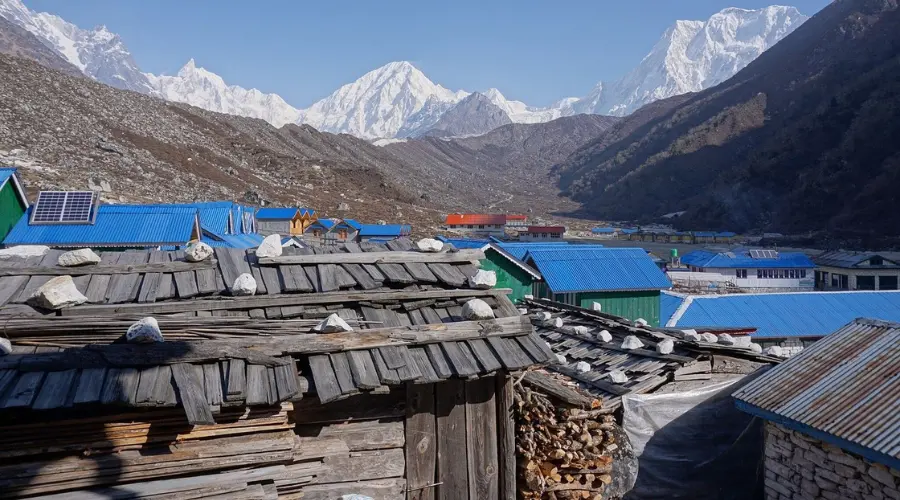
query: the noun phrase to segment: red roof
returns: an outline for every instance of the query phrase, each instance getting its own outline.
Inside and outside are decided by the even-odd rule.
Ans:
[[[446,225],[504,225],[508,216],[502,215],[474,214],[448,214],[446,221]]]
[[[526,232],[533,233],[565,233],[565,227],[561,226],[528,226]]]

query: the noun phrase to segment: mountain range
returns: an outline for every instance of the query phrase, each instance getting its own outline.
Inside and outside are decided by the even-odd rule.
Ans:
[[[409,62],[392,62],[369,72],[303,110],[293,106],[277,95],[227,84],[222,78],[190,61],[175,76],[155,75],[141,72],[122,40],[103,26],[86,31],[54,15],[31,11],[19,0],[0,0],[0,16],[30,32],[87,76],[117,88],[136,91],[214,111],[265,120],[277,127],[290,123],[307,124],[325,132],[346,133],[368,139],[419,137],[423,135],[452,136],[459,129],[462,135],[476,135],[506,123],[540,123],[580,113],[624,116],[655,100],[704,89],[724,81],[808,19],[794,7],[773,6],[755,10],[728,8],[703,21],[678,21],[668,29],[638,66],[618,81],[598,83],[584,98],[563,98],[547,107],[534,107],[505,97],[498,89],[489,89],[466,101],[472,92],[447,89],[433,82]],[[473,123],[459,123],[462,118]]]

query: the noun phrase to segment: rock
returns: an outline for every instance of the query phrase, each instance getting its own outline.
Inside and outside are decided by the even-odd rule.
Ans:
[[[463,317],[470,320],[479,320],[492,319],[495,317],[492,309],[487,303],[480,299],[472,299],[463,304],[462,313]]]
[[[748,346],[749,349],[755,353],[760,354],[762,353],[762,348],[759,344],[755,343],[750,343]]]
[[[669,354],[673,352],[674,348],[674,341],[670,339],[666,339],[659,342],[656,347],[656,351],[661,354]]]
[[[711,333],[707,332],[700,335],[700,340],[704,342],[711,343],[717,343],[718,341],[718,337]]]
[[[429,238],[423,238],[418,241],[417,244],[418,249],[423,252],[434,253],[440,252],[443,248],[443,242],[435,239]]]
[[[34,292],[34,293],[28,300],[29,303],[44,309],[57,310],[85,303],[88,299],[78,291],[71,276],[66,275],[53,278],[48,281]]]
[[[208,244],[201,242],[195,242],[187,247],[185,251],[185,260],[189,262],[200,262],[210,257],[213,253],[213,249]]]
[[[575,370],[580,373],[585,373],[591,371],[591,366],[589,363],[582,361],[578,361],[575,366]]]
[[[21,258],[41,256],[45,255],[50,249],[48,246],[36,245],[20,245],[8,248],[0,249],[0,260],[3,260],[11,258]]]
[[[601,304],[597,302],[593,302],[591,308],[592,311],[597,312],[602,312],[602,306]]]
[[[735,347],[748,348],[752,342],[751,336],[747,335],[741,335],[733,337]]]
[[[561,354],[556,354],[557,360],[560,364],[567,364],[567,360],[565,356]]]
[[[277,234],[273,234],[264,238],[261,244],[257,247],[256,252],[257,257],[263,258],[264,257],[273,257],[282,256],[283,248],[281,244],[281,237]]]
[[[10,340],[4,337],[0,337],[0,356],[4,356],[12,352],[12,346]]]
[[[718,335],[718,340],[717,338],[718,343],[724,345],[732,346],[736,343],[735,342],[734,338],[729,334],[724,333]]]
[[[534,315],[534,319],[541,322],[545,322],[549,321],[552,317],[551,313],[544,311],[540,312],[539,312]]]
[[[694,332],[690,332],[692,333],[685,333],[683,337],[685,341],[699,342],[703,339],[701,337],[698,333]]]
[[[527,300],[534,300],[534,296],[532,295],[524,295],[524,299]]]
[[[699,337],[698,333],[696,330],[692,329],[683,329],[685,330],[681,330],[682,334],[682,338],[687,338],[685,337],[689,334],[697,335],[699,339]]]
[[[562,327],[564,323],[562,319],[563,318],[557,317],[546,321],[544,324],[546,327],[555,328],[560,328]]]
[[[628,377],[623,371],[619,370],[613,370],[608,373],[609,378],[612,382],[618,384],[623,384],[628,382]]]
[[[349,206],[346,202],[341,202],[338,206],[337,210],[340,211],[349,211],[350,207]]]
[[[784,357],[782,349],[780,346],[771,346],[766,348],[761,352],[764,354],[770,356],[780,357]]]
[[[495,287],[497,280],[495,271],[478,270],[475,274],[468,279],[470,287],[478,289],[489,289]]]
[[[165,342],[157,321],[154,317],[145,317],[131,325],[128,329],[125,336],[128,343],[141,344],[147,344],[152,343]]]
[[[336,314],[331,314],[319,323],[313,328],[313,331],[319,333],[328,333],[349,332],[354,330],[347,324],[345,320]]]
[[[648,326],[648,325],[647,321],[642,318],[639,318],[634,321],[634,326],[637,327],[644,328]]]
[[[585,335],[585,336],[589,334],[589,328],[585,326],[581,325],[578,325],[573,327],[573,332],[576,334],[581,335]]]
[[[236,278],[232,287],[232,296],[245,296],[254,295],[257,290],[257,283],[254,277],[248,273],[243,273]]]
[[[632,349],[636,349],[644,347],[644,345],[637,337],[633,335],[628,335],[624,340],[620,348],[631,350]]]
[[[602,330],[596,334],[596,338],[604,342],[611,342],[612,340],[612,336],[608,330]]]
[[[518,311],[520,315],[527,315],[528,313],[528,309],[526,308],[518,308]]]
[[[91,264],[98,264],[101,260],[99,256],[92,250],[88,248],[84,248],[66,252],[60,255],[58,259],[58,266],[69,267]]]

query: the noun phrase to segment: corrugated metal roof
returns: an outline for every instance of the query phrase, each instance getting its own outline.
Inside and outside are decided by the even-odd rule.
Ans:
[[[354,219],[343,219],[343,222],[354,229],[358,230],[361,228],[362,224],[356,220]]]
[[[764,268],[768,269],[779,268],[792,268],[813,269],[815,265],[806,254],[799,252],[779,252],[777,258],[752,258],[747,251],[738,251],[723,253],[718,253],[701,250],[696,250],[681,257],[682,264],[705,268]]]
[[[365,237],[369,237],[373,236],[378,237],[397,237],[409,234],[411,229],[410,225],[389,224],[385,225],[373,224],[363,224],[359,230],[359,235]]]
[[[260,208],[256,213],[257,220],[288,220],[292,219],[300,212],[298,208],[284,207],[268,207],[266,208]]]
[[[95,224],[50,224],[28,225],[31,207],[12,229],[4,241],[4,246],[30,244],[64,247],[81,246],[101,247],[108,246],[149,247],[163,245],[182,245],[190,240],[198,218],[197,208],[179,207],[162,208],[158,206],[132,205],[99,205]]]
[[[757,327],[753,338],[817,337],[826,335],[857,317],[871,317],[891,321],[900,321],[900,291],[855,291],[851,292],[814,292],[739,294],[702,296],[702,295],[687,296],[681,300],[689,302],[673,316],[662,316],[666,326],[687,328],[707,326],[714,327]],[[663,303],[676,303],[667,297]]]
[[[662,325],[666,325],[667,321],[671,318],[682,304],[686,296],[681,294],[665,291],[663,291],[660,300],[660,317]]]
[[[856,252],[839,250],[833,251],[825,252],[816,256],[812,259],[816,265],[843,268],[852,268],[857,266],[861,263],[869,260],[874,257],[881,257],[885,262],[886,266],[865,266],[866,269],[887,267],[896,268],[897,264],[897,257],[895,253],[886,253]]]
[[[741,409],[779,422],[802,432],[823,434],[836,440],[832,442],[888,466],[900,468],[900,324],[858,318],[738,390],[734,395]]]
[[[491,242],[491,240],[485,239],[475,239],[453,238],[447,238],[443,236],[437,236],[436,239],[445,243],[451,244],[458,249],[478,249],[482,248]]]
[[[215,238],[205,236],[200,240],[215,248],[219,247],[245,249],[254,248],[258,247],[264,238],[261,234],[236,234],[234,235],[222,235]]]
[[[504,250],[517,259],[522,260],[529,251],[539,249],[545,249],[561,247],[565,247],[569,245],[569,243],[564,241],[560,242],[499,242],[498,240],[497,245]]]
[[[306,232],[312,229],[319,229],[327,231],[334,227],[338,223],[338,219],[318,219],[318,220],[309,225],[305,231]]]
[[[0,168],[0,187],[13,175],[14,175],[17,170],[16,168]]]
[[[672,286],[669,280],[643,249],[637,248],[598,248],[594,246],[578,245],[571,245],[567,247],[530,251],[523,260],[538,269],[550,289],[555,293],[567,293],[591,291],[636,290],[651,290],[666,289]]]

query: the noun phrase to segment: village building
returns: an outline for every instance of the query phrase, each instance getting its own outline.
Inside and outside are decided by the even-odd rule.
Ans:
[[[507,222],[507,216],[500,214],[449,214],[446,218],[445,224],[448,230],[459,234],[463,234],[481,237],[489,237],[491,236],[501,238],[505,235],[505,230]]]
[[[518,239],[521,241],[542,241],[563,240],[566,230],[565,226],[528,226],[522,230],[519,230],[518,235]]]
[[[617,239],[621,233],[618,229],[610,227],[594,227],[591,231],[592,236],[599,239]]]
[[[341,219],[326,218],[318,219],[304,228],[304,237],[309,238],[318,239],[324,241],[325,237],[338,222]]]
[[[359,229],[358,234],[360,242],[386,243],[398,239],[408,237],[411,232],[411,226],[406,224],[363,224]]]
[[[889,258],[877,253],[841,251],[825,252],[814,257],[813,261],[817,267],[815,273],[815,288],[821,290],[897,290],[900,279],[900,260]]]
[[[641,318],[652,326],[660,326],[660,291],[671,287],[671,282],[644,250],[637,248],[606,248],[593,246],[569,245],[554,248],[529,250],[523,261],[540,273],[543,279],[537,284],[536,297],[547,298],[562,303],[590,309],[597,303],[603,312],[633,320]]]
[[[304,234],[306,230],[316,219],[316,211],[308,208],[284,207],[286,208],[268,207],[257,209],[255,216],[258,226],[259,233],[265,236],[272,234],[287,235],[300,235]]]
[[[28,208],[29,204],[15,168],[0,168],[0,242],[2,242],[7,235],[20,219]]]
[[[814,264],[803,252],[780,252],[773,250],[752,249],[723,252],[714,252],[703,250],[697,250],[681,256],[681,263],[689,268],[690,272],[677,271],[668,274],[674,282],[688,286],[698,286],[726,288],[731,287],[753,291],[802,291],[814,289]]]
[[[506,222],[506,227],[511,228],[509,229],[517,230],[523,227],[527,226],[527,216],[523,215],[508,214],[505,216]]]
[[[856,499],[898,499],[900,495],[900,416],[898,404],[897,348],[900,344],[900,324],[868,319],[856,319],[823,339],[807,350],[763,374],[733,394],[738,409],[765,421],[765,499],[772,500],[791,498]]]
[[[509,297],[512,301],[517,302],[535,293],[534,284],[541,281],[542,277],[538,271],[525,263],[507,250],[505,243],[492,242],[482,247],[485,257],[481,262],[482,269],[496,272],[497,288],[507,288],[511,290]]]
[[[336,223],[326,235],[326,239],[335,242],[356,242],[359,238],[359,232],[363,225],[354,219],[342,219]]]
[[[58,498],[210,498],[330,500],[354,493],[381,499],[412,498],[452,498],[504,499],[516,497],[514,393],[512,373],[550,363],[556,358],[502,291],[469,287],[481,251],[423,254],[406,238],[386,244],[350,243],[323,252],[285,247],[280,257],[259,257],[253,252],[218,247],[206,261],[186,262],[183,252],[130,251],[128,262],[60,268],[56,249],[35,260],[5,261],[0,279],[0,315],[13,352],[0,360],[0,498],[54,495]],[[28,297],[52,276],[69,275],[88,301],[53,311],[35,309]],[[124,333],[137,317],[154,316],[165,341],[146,344],[122,342]],[[257,293],[241,296],[242,275],[253,276]],[[316,334],[319,323],[335,314],[334,333]]]

